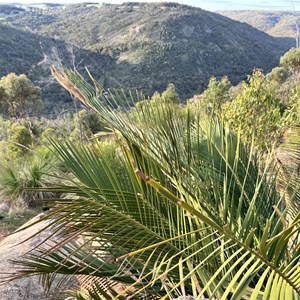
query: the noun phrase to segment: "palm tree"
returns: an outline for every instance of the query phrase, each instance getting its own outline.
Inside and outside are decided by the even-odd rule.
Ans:
[[[83,289],[73,293],[73,299],[171,299],[183,295],[192,295],[197,299],[204,297],[211,299],[300,299],[299,236],[300,213],[297,208],[299,197],[291,185],[282,180],[279,188],[278,177],[289,178],[290,172],[281,168],[274,158],[274,152],[260,154],[252,145],[243,144],[239,134],[234,134],[223,122],[210,117],[206,119],[195,109],[188,107],[184,118],[178,115],[171,105],[159,110],[162,122],[150,128],[141,128],[133,120],[126,104],[130,105],[134,99],[127,99],[126,95],[117,91],[108,93],[92,78],[95,88],[74,71],[54,67],[51,71],[59,83],[86,105],[98,113],[115,134],[121,150],[116,161],[112,162],[88,146],[51,141],[55,154],[66,166],[68,175],[64,175],[64,184],[47,190],[65,195],[57,201],[56,209],[47,216],[54,228],[55,235],[60,236],[60,242],[53,247],[41,247],[32,251],[23,260],[16,276],[40,274],[48,287],[58,273],[67,276],[81,276]],[[154,111],[144,103],[139,110],[140,120]]]

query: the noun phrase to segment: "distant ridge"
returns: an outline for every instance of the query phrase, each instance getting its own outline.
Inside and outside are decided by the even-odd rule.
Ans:
[[[46,2],[39,2],[29,3],[13,2],[2,2],[1,1],[0,6],[3,5],[21,6],[27,6],[38,5],[43,4],[51,6],[65,6],[65,4],[58,3]]]
[[[247,23],[250,25],[275,37],[289,37],[294,38],[296,34],[296,27],[295,25],[297,20],[300,21],[300,12],[295,13],[291,11],[243,11],[220,11],[219,13],[225,16],[238,21]]]

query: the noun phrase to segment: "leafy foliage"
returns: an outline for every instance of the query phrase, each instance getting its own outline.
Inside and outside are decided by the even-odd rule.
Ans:
[[[78,118],[80,123],[81,122],[83,126],[85,131],[88,135],[89,137],[92,133],[93,134],[97,133],[101,131],[106,131],[105,126],[101,120],[99,116],[99,115],[92,111],[82,110],[77,113],[79,114],[74,116],[74,121],[77,122],[78,122]]]
[[[231,84],[227,77],[227,75],[220,80],[219,81],[214,77],[213,76],[210,80],[207,88],[202,95],[200,100],[200,104],[203,110],[210,113],[219,113],[221,112],[221,108],[224,103],[230,100],[230,93],[229,93],[231,86]]]
[[[299,48],[296,48],[292,49],[283,55],[280,60],[280,64],[284,67],[287,67],[293,69],[291,70],[295,70],[299,69],[300,65],[300,50]]]
[[[43,102],[41,98],[41,94],[40,89],[36,86],[23,74],[18,76],[14,73],[11,73],[6,76],[1,78],[0,83],[0,87],[3,91],[3,96],[1,97],[2,107],[7,108],[7,112],[3,111],[2,110],[2,114],[9,114],[10,116],[23,118],[29,115],[38,115],[42,113],[43,107]]]
[[[290,127],[298,127],[300,123],[300,99],[300,89],[299,85],[298,85],[294,87],[291,92],[291,96],[289,100],[289,106],[287,109],[287,113],[289,116],[289,122],[292,126]]]
[[[299,49],[291,49],[282,56],[280,60],[280,66],[273,69],[271,73],[267,75],[267,79],[273,91],[281,101],[284,107],[292,110],[297,101],[297,96],[299,88],[299,64],[300,54]]]
[[[271,72],[267,75],[269,81],[274,82],[274,81],[280,84],[284,83],[287,80],[289,75],[290,75],[289,72],[288,68],[284,66],[281,66],[273,68]]]
[[[168,84],[168,85],[165,91],[161,94],[162,101],[173,104],[179,104],[180,102],[179,96],[176,90],[176,88],[174,84]]]
[[[53,166],[54,162],[48,157],[49,159],[36,157],[34,158],[29,157],[25,160],[21,160],[17,161],[13,164],[0,165],[1,174],[0,177],[0,190],[2,197],[10,199],[11,202],[15,202],[20,200],[24,201],[26,205],[33,206],[37,205],[37,200],[39,200],[54,196],[54,194],[40,192],[32,189],[54,185],[54,179],[45,173],[49,173],[54,172]]]
[[[133,119],[143,128],[154,127],[159,126],[168,127],[168,120],[171,118],[178,118],[182,114],[182,110],[179,104],[180,102],[179,97],[175,89],[174,85],[169,84],[166,90],[161,94],[157,92],[149,99],[140,98],[140,101],[136,103],[130,114]]]
[[[11,152],[11,156],[15,158],[16,158],[21,155],[28,152],[28,147],[29,149],[32,143],[32,138],[31,133],[28,127],[28,126],[17,123],[14,123],[9,131],[10,133],[9,143],[10,143],[9,147]]]
[[[264,76],[261,70],[256,69],[251,77],[249,77],[249,83],[244,82],[243,85],[242,93],[232,100],[223,105],[223,113],[224,117],[231,127],[237,131],[240,131],[245,140],[249,142],[253,139],[255,144],[263,148],[268,147],[283,134],[285,127],[285,123],[281,119],[280,102],[266,81]]]

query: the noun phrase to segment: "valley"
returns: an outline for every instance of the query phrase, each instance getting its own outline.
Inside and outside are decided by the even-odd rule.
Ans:
[[[211,76],[220,78],[226,74],[232,83],[236,84],[245,79],[255,66],[267,72],[277,65],[281,55],[293,46],[293,39],[288,37],[272,37],[252,27],[211,12],[184,5],[174,4],[165,4],[129,3],[121,5],[100,5],[82,4],[43,9],[36,8],[16,15],[8,16],[2,20],[2,39],[11,36],[11,41],[6,44],[3,40],[0,47],[1,75],[13,71],[28,74],[32,80],[40,84],[49,108],[56,107],[57,92],[50,85],[40,83],[50,74],[43,71],[40,63],[43,58],[43,52],[48,55],[54,47],[63,63],[67,65],[75,63],[79,69],[86,66],[93,71],[93,76],[107,88],[126,88],[133,91],[138,90],[150,97],[155,91],[162,92],[170,82],[175,85],[182,100],[204,91]],[[65,95],[58,101],[60,105],[71,100]],[[15,53],[8,61],[5,57],[8,53]],[[12,41],[23,41],[17,44]],[[73,49],[73,54],[68,50]]]

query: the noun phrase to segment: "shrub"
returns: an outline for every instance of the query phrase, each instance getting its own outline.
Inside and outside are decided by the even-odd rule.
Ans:
[[[18,156],[26,154],[28,151],[28,147],[30,147],[32,143],[32,136],[30,131],[27,126],[22,125],[18,123],[14,123],[11,128],[10,131],[10,136],[9,140],[10,144],[9,148],[13,157],[18,157]]]
[[[270,146],[274,141],[278,140],[283,133],[284,129],[284,124],[281,119],[281,114],[280,101],[274,94],[267,82],[261,70],[256,69],[248,79],[249,83],[244,82],[241,94],[231,101],[224,104],[222,108],[222,114],[224,118],[228,123],[236,132],[240,131],[245,141],[251,142],[253,138],[256,145],[264,149]]]
[[[210,80],[207,88],[202,95],[200,102],[201,109],[205,112],[210,113],[220,113],[222,104],[226,102],[230,99],[230,95],[229,92],[231,87],[231,83],[226,76],[219,80],[219,81],[214,77],[210,78]]]
[[[267,80],[271,82],[274,81],[275,81],[281,84],[285,82],[289,75],[289,70],[285,67],[275,67],[277,68],[273,68],[271,72],[267,75]]]
[[[285,53],[281,58],[280,61],[281,66],[290,68],[290,69],[294,70],[298,70],[298,69],[300,66],[300,48],[294,48]]]
[[[75,122],[78,122],[78,118],[80,119],[81,123],[83,126],[84,131],[89,135],[94,134],[101,131],[106,131],[105,128],[105,127],[99,116],[99,115],[92,111],[82,110],[78,113],[78,116],[75,115]]]
[[[53,184],[53,180],[50,175],[45,175],[51,173],[50,170],[52,167],[53,161],[50,159],[34,157],[35,158],[29,158],[25,160],[21,160],[13,165],[1,165],[0,184],[0,190],[2,195],[13,202],[19,201],[17,199],[22,199],[26,204],[30,206],[35,205],[37,200],[41,200],[50,197],[51,193],[46,193],[35,190],[32,189],[37,188],[48,187]]]
[[[56,130],[55,130],[52,128],[48,128],[44,130],[41,135],[40,138],[42,142],[42,143],[47,144],[49,140],[50,139],[54,139],[58,137]]]

